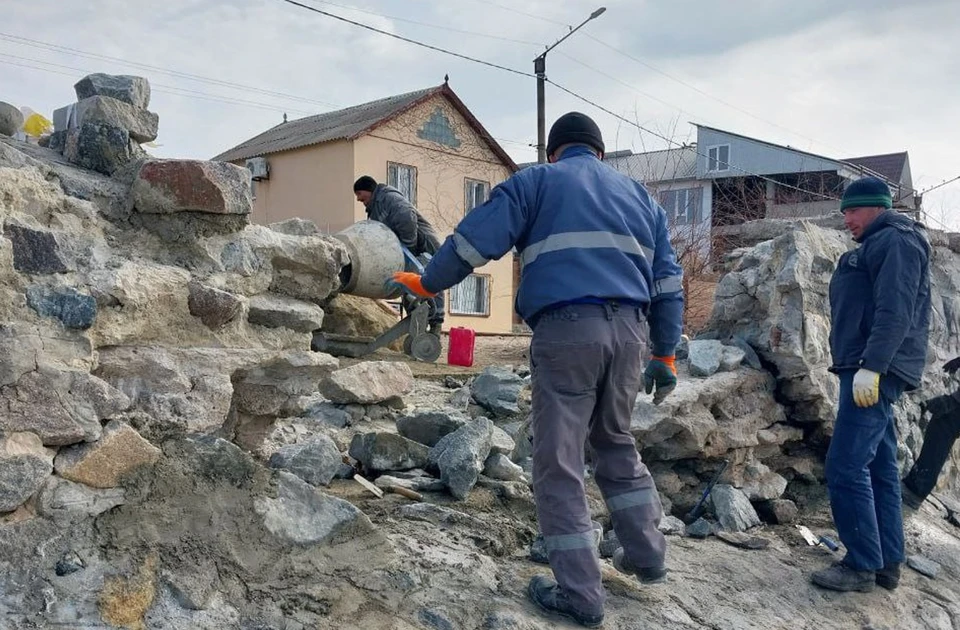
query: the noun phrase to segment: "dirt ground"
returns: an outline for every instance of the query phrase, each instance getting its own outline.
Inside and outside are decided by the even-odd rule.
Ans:
[[[527,364],[529,360],[528,350],[530,341],[530,335],[477,336],[475,341],[474,364],[469,368],[447,364],[447,355],[449,343],[449,336],[444,334],[442,338],[442,355],[435,363],[424,363],[404,354],[385,349],[380,350],[374,354],[358,359],[340,357],[341,365],[345,367],[363,361],[378,360],[408,362],[415,377],[422,378],[434,378],[441,379],[447,375],[463,375],[468,376],[479,374],[484,368],[495,365],[508,365],[515,366]]]

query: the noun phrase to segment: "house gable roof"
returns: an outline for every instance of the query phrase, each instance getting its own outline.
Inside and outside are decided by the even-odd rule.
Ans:
[[[908,152],[903,152],[843,159],[843,161],[857,166],[860,166],[881,175],[890,182],[899,184],[903,182],[904,171],[908,158]]]
[[[216,156],[214,160],[231,162],[314,145],[337,140],[354,140],[389,122],[401,114],[438,95],[444,96],[462,116],[503,164],[513,171],[517,170],[516,164],[469,110],[447,83],[438,86],[393,96],[342,109],[282,123]]]
[[[697,153],[695,145],[685,147],[661,150],[635,154],[628,150],[611,153],[604,156],[604,162],[610,165],[614,169],[627,175],[633,179],[645,183],[651,183],[695,179],[697,175]]]

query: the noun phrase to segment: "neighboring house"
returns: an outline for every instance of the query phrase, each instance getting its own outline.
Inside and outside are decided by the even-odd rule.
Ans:
[[[353,181],[365,174],[399,189],[436,227],[442,240],[471,209],[487,200],[491,188],[510,176],[518,167],[472,114],[447,83],[438,86],[280,124],[213,158],[249,167],[254,177],[254,222],[267,224],[294,217],[312,220],[324,233],[335,233],[366,217],[364,206],[354,199]],[[466,326],[481,332],[503,333],[512,331],[514,286],[512,256],[490,262],[448,293],[446,327]]]

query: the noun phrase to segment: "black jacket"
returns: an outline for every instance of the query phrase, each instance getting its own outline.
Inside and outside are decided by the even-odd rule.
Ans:
[[[399,190],[384,184],[378,184],[366,209],[368,218],[385,224],[396,234],[402,244],[416,256],[424,253],[433,254],[439,249],[440,244],[433,226],[407,200]]]
[[[926,360],[931,304],[929,278],[929,262],[930,248],[921,224],[891,210],[880,215],[861,235],[859,247],[842,255],[830,283],[832,371],[862,367],[882,374],[893,374],[905,381],[911,389],[919,386]]]

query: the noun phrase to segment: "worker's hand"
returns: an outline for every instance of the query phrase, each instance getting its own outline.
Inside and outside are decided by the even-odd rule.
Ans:
[[[880,374],[867,369],[861,368],[855,374],[852,387],[854,402],[859,407],[869,407],[875,405],[879,399],[879,392]]]
[[[420,297],[427,298],[434,297],[436,293],[431,293],[424,289],[420,275],[412,272],[398,272],[393,274],[392,279],[393,283],[399,285],[404,289],[413,294]]]
[[[960,370],[960,355],[944,364],[943,368],[948,374],[953,374]]]
[[[649,394],[655,391],[653,401],[654,405],[659,405],[675,388],[677,384],[677,372],[675,364],[675,357],[673,355],[664,357],[653,356],[647,364],[644,374],[645,386],[645,392]]]

